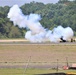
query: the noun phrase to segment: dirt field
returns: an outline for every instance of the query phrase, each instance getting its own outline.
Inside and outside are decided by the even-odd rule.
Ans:
[[[0,44],[0,68],[15,68],[19,67],[17,68],[22,68],[26,67],[26,64],[27,66],[29,61],[29,68],[55,68],[57,67],[57,63],[58,61],[58,66],[61,67],[67,64],[68,61],[70,67],[72,64],[72,63],[76,63],[76,46],[75,42],[74,44],[68,43],[70,44],[66,43],[60,43],[62,44],[58,43],[60,44],[55,43],[57,44],[53,43],[47,43],[37,44],[27,43],[29,44],[23,43],[18,43],[20,44],[16,43],[10,43],[12,44],[8,43],[4,43]]]

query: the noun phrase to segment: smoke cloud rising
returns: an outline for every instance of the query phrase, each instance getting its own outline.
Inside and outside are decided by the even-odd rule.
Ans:
[[[25,37],[25,38],[31,42],[44,42],[50,40],[48,41],[54,42],[58,42],[58,41],[62,36],[64,40],[67,40],[72,38],[74,34],[72,29],[69,27],[64,28],[61,26],[57,26],[59,27],[52,29],[54,30],[47,30],[43,27],[42,26],[39,21],[41,20],[41,18],[39,14],[36,14],[24,15],[21,10],[18,6],[19,5],[14,5],[14,6],[10,8],[8,15],[8,18],[10,18],[10,21],[13,21],[14,25],[17,25],[21,28],[25,28],[26,27],[30,30],[26,32]]]

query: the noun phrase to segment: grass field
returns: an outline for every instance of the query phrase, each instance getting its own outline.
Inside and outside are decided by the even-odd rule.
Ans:
[[[71,44],[67,45],[63,44],[64,45],[57,44],[59,45],[55,44],[54,45],[52,44],[35,44],[37,45],[33,44],[0,44],[0,75],[23,75],[27,74],[25,75],[30,75],[46,73],[56,72],[56,69],[55,68],[57,67],[57,63],[59,68],[60,68],[59,72],[64,72],[64,70],[62,70],[62,67],[66,65],[68,61],[69,66],[70,66],[74,63],[76,63],[76,47],[75,43],[74,45],[69,45]],[[66,73],[70,72],[74,72],[75,74],[75,71],[73,70],[65,70]],[[28,64],[29,62],[29,65],[27,69],[26,71],[26,68]],[[30,58],[30,62],[29,59],[29,57]],[[66,59],[67,57],[67,61]],[[31,56],[31,59],[30,57]]]
[[[55,73],[57,72],[56,70],[46,69],[27,69],[27,71],[24,70],[26,69],[10,69],[6,68],[8,69],[0,69],[0,75],[33,75],[42,74]],[[60,73],[64,72],[65,73],[71,74],[72,73],[76,73],[76,70],[59,70],[58,72]]]

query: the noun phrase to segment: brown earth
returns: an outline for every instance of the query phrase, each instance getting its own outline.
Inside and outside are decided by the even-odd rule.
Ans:
[[[63,67],[61,66],[67,65],[67,63],[71,66],[72,63],[76,63],[76,44],[71,45],[71,44],[68,45],[67,43],[59,44],[26,44],[22,43],[20,44],[0,44],[0,66],[1,68],[6,67],[15,67],[13,68],[20,67],[26,67],[26,65],[29,65],[29,67],[38,68],[42,68],[42,67],[44,68],[48,68],[53,67],[51,68],[57,67],[57,63],[59,67]]]

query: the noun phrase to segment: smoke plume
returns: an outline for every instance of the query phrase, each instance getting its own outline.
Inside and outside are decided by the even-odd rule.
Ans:
[[[21,28],[25,28],[26,27],[30,30],[26,32],[25,37],[25,38],[31,42],[44,42],[50,40],[52,42],[58,42],[58,41],[62,36],[64,40],[67,40],[73,37],[74,34],[72,29],[70,27],[64,28],[61,26],[57,26],[59,27],[52,29],[54,30],[47,30],[43,27],[42,26],[39,21],[41,20],[41,18],[39,14],[36,14],[24,15],[21,10],[18,6],[19,5],[14,5],[14,6],[10,8],[8,15],[8,18],[10,18],[10,21],[13,21],[14,25],[17,25]]]

